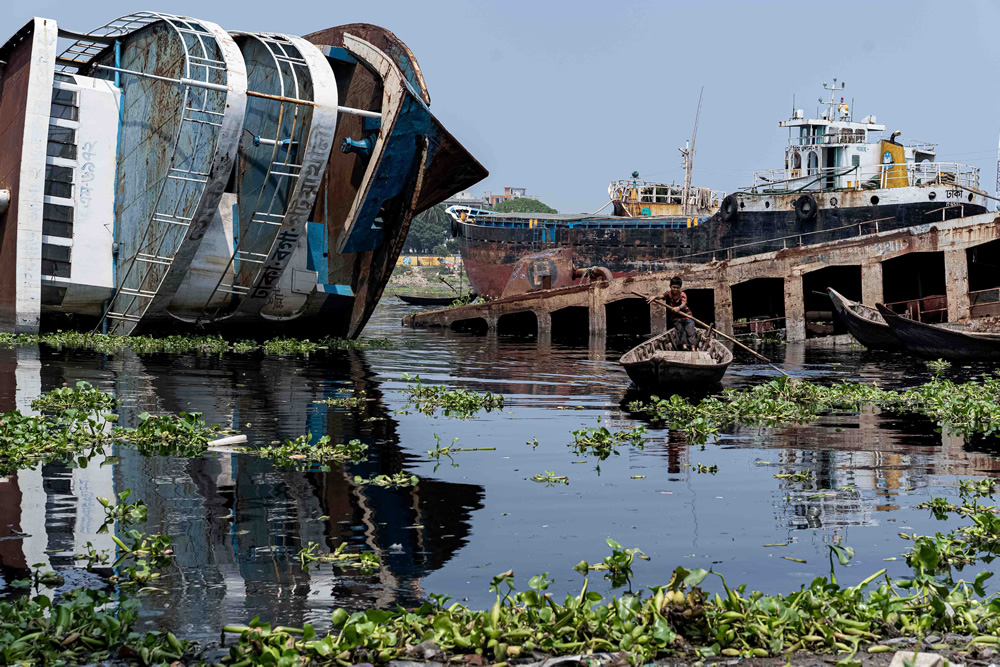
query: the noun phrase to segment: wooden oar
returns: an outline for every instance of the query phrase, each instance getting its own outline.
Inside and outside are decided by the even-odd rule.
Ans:
[[[460,296],[461,296],[461,293],[449,283],[448,282],[443,276],[438,276],[439,280],[448,286],[454,292]]]
[[[769,359],[758,353],[744,344],[696,318],[692,314],[685,313],[667,303],[662,297],[656,296],[654,300],[661,302],[665,307],[681,316],[691,319],[695,323],[715,334],[726,339],[745,350],[766,363],[783,375],[788,376],[786,372],[774,365]],[[634,291],[632,293],[643,298],[648,300],[649,297]]]

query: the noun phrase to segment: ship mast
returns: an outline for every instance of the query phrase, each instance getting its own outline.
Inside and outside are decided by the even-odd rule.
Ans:
[[[682,198],[682,209],[684,217],[690,215],[689,195],[691,187],[693,164],[693,158],[703,96],[704,86],[701,89],[691,141],[686,143],[685,148],[679,149],[682,155],[682,164],[685,171],[685,178]]]

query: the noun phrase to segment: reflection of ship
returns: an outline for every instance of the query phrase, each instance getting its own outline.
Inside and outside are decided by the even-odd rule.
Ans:
[[[871,115],[856,122],[848,105],[833,96],[844,88],[835,81],[820,118],[805,118],[802,110],[794,110],[791,118],[778,124],[790,130],[783,169],[755,172],[752,186],[724,197],[716,214],[708,216],[690,210],[682,216],[663,213],[637,200],[656,196],[661,186],[612,185],[612,196],[625,197],[633,206],[616,205],[616,211],[639,217],[599,217],[592,215],[501,214],[464,207],[450,208],[470,282],[480,295],[500,296],[518,261],[526,254],[557,249],[570,251],[574,268],[605,267],[616,276],[643,271],[653,271],[678,262],[698,264],[779,250],[791,245],[819,243],[986,213],[986,195],[979,187],[978,168],[936,161],[935,145],[922,142],[899,143],[896,132],[884,139],[884,127]]]
[[[430,98],[413,54],[391,32],[361,24],[329,29],[304,38],[270,33],[230,33],[210,22],[143,11],[117,20],[86,35],[64,31],[51,20],[35,18],[0,48],[0,69],[5,83],[0,103],[7,149],[0,153],[0,216],[6,215],[0,247],[0,328],[28,332],[64,322],[98,324],[117,334],[170,325],[292,330],[304,326],[330,334],[356,336],[365,324],[388,279],[413,215],[482,178],[487,173],[429,112]],[[57,56],[57,37],[74,41],[66,51]]]
[[[130,448],[118,447],[116,465],[100,465],[99,459],[82,468],[59,463],[17,472],[0,485],[0,573],[8,580],[23,577],[33,562],[60,569],[75,567],[71,555],[85,551],[85,542],[114,551],[110,536],[95,534],[105,516],[95,498],[133,489],[132,501],[141,499],[148,505],[149,529],[173,536],[176,567],[169,568],[164,593],[147,599],[145,607],[187,636],[258,614],[321,624],[328,622],[330,606],[413,605],[426,599],[420,582],[454,557],[469,540],[471,515],[483,505],[483,487],[422,477],[418,487],[387,490],[352,482],[355,475],[395,474],[409,465],[411,455],[400,447],[397,426],[383,405],[382,394],[362,351],[339,352],[329,365],[299,366],[284,359],[255,360],[117,355],[112,359],[86,354],[25,347],[0,350],[0,410],[27,409],[36,394],[85,378],[123,397],[122,422],[133,424],[138,413],[203,409],[208,422],[240,426],[253,442],[267,442],[311,432],[317,437],[325,433],[338,442],[357,437],[370,444],[367,461],[326,472],[294,472],[246,455],[210,455],[198,458],[144,457]],[[373,578],[324,566],[305,573],[295,555],[310,540],[328,552],[344,541],[354,550],[378,551],[384,566]],[[312,403],[331,396],[337,387],[351,386],[366,392],[369,399],[360,412]],[[330,367],[344,370],[331,377]],[[18,539],[16,530],[30,534]]]

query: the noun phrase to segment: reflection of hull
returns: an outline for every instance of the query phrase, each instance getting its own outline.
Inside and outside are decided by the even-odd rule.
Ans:
[[[26,179],[0,180],[11,197],[7,223],[0,238],[0,329],[27,331],[67,324],[56,316],[75,318],[76,325],[102,324],[115,333],[198,327],[267,333],[301,331],[354,337],[360,333],[382,293],[414,215],[486,176],[486,172],[431,114],[420,68],[406,46],[385,29],[361,24],[334,28],[304,38],[270,33],[229,33],[214,24],[168,15],[140,13],[110,23],[77,40],[62,56],[56,56],[56,22],[36,18],[3,46],[0,69],[5,81],[0,116],[12,119],[7,144],[19,149],[0,155],[0,178],[15,172]],[[48,161],[39,151],[48,144]]]
[[[932,359],[946,359],[952,361],[989,361],[1000,360],[1000,333],[989,333],[957,330],[954,323],[951,327],[928,324],[902,317],[881,304],[877,304],[879,312],[907,351],[922,357]]]
[[[854,338],[868,349],[877,350],[898,350],[901,346],[898,338],[894,335],[892,330],[885,322],[877,310],[848,300],[830,287],[828,291],[834,308],[834,312]]]
[[[497,224],[490,224],[484,216],[458,224],[459,245],[470,281],[478,294],[495,297],[500,295],[519,259],[527,253],[559,248],[572,250],[574,267],[604,266],[617,277],[631,273],[661,270],[674,263],[704,263],[774,251],[801,244],[812,244],[857,237],[866,234],[925,224],[932,219],[927,213],[936,211],[934,220],[942,215],[940,201],[917,202],[850,208],[820,208],[813,222],[799,222],[792,210],[744,211],[727,223],[718,215],[688,224],[687,219],[667,218],[597,218],[590,216],[559,216],[549,219],[540,214],[496,215]],[[986,212],[982,206],[967,204],[963,210],[966,216]],[[958,216],[958,208],[942,212],[950,220]]]

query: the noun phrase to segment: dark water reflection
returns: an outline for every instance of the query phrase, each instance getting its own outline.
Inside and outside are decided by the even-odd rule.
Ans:
[[[111,549],[110,536],[98,534],[104,511],[94,499],[129,488],[150,507],[146,531],[172,535],[177,563],[157,585],[163,591],[144,598],[149,624],[166,624],[188,637],[215,638],[222,625],[258,616],[285,624],[326,626],[332,607],[413,605],[438,592],[478,605],[489,604],[488,581],[499,571],[513,568],[521,585],[535,572],[550,571],[556,595],[579,588],[581,577],[570,568],[581,559],[601,561],[607,537],[642,548],[653,560],[636,564],[636,587],[665,582],[674,566],[715,567],[732,580],[773,591],[790,590],[829,570],[826,545],[838,539],[858,550],[845,577],[859,579],[887,565],[893,574],[905,574],[903,560],[884,562],[906,549],[898,531],[932,532],[944,527],[913,506],[934,494],[953,495],[956,478],[993,472],[1000,467],[993,440],[970,443],[938,433],[930,421],[866,411],[859,415],[832,415],[807,426],[735,429],[705,447],[689,447],[680,434],[652,427],[645,450],[627,449],[603,462],[572,453],[570,431],[599,422],[618,428],[636,423],[624,408],[628,379],[617,363],[618,350],[398,328],[405,307],[382,305],[365,335],[398,338],[396,350],[330,353],[309,358],[103,355],[46,348],[0,349],[0,409],[30,411],[30,399],[59,385],[85,379],[120,397],[124,422],[134,422],[141,412],[202,411],[207,421],[239,428],[254,442],[266,443],[307,433],[369,443],[369,460],[330,471],[293,472],[244,455],[215,454],[196,459],[145,457],[121,447],[112,466],[93,460],[84,468],[55,463],[19,473],[0,483],[0,571],[7,582],[39,562],[65,573],[71,586],[98,580],[77,568],[72,557],[89,543]],[[792,373],[818,382],[865,378],[893,388],[913,385],[931,377],[925,364],[897,355],[778,346],[766,351]],[[465,421],[406,412],[403,373],[419,374],[424,381],[505,394],[507,409]],[[326,568],[302,570],[295,555],[308,543],[378,551],[385,567],[373,577]],[[353,484],[353,477],[410,471],[422,479],[414,489],[387,489]],[[733,365],[725,386],[746,386],[774,376],[776,371],[763,364]],[[452,461],[427,459],[436,436],[464,447],[496,447],[495,451],[456,453]],[[315,403],[345,389],[364,390],[370,400],[359,410]],[[570,477],[570,485],[547,487],[528,478],[548,470]],[[773,476],[802,471],[813,474],[805,485]],[[948,370],[949,375],[963,380],[991,368]],[[698,474],[698,464],[719,466],[716,474]],[[606,591],[606,583],[593,576],[592,586]]]

